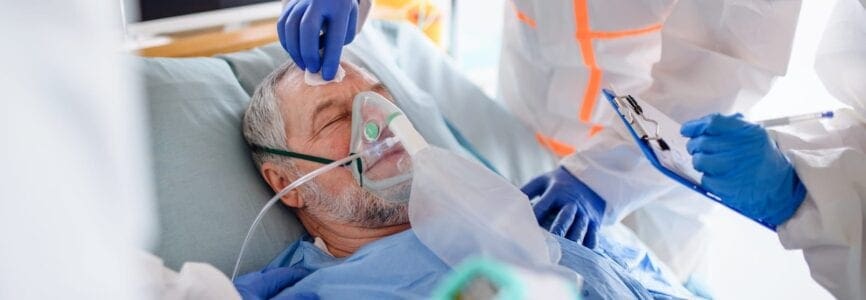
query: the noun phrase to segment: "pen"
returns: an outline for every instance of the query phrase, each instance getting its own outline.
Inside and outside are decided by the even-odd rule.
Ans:
[[[826,118],[833,118],[835,112],[831,111],[827,111],[823,112],[819,112],[799,115],[777,118],[765,120],[754,122],[763,127],[771,127],[787,125],[795,123]]]

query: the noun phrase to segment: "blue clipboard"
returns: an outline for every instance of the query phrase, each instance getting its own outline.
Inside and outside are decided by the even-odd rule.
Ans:
[[[698,184],[696,184],[664,166],[659,160],[652,148],[648,140],[640,138],[625,116],[620,110],[620,108],[616,101],[617,96],[611,91],[607,89],[603,89],[602,91],[609,103],[613,106],[614,110],[623,122],[631,135],[644,155],[654,167],[666,176],[696,192],[744,216],[746,216],[737,209],[729,206],[725,203],[717,196],[709,192]],[[765,221],[752,219],[754,221],[771,230],[775,231],[776,227]]]

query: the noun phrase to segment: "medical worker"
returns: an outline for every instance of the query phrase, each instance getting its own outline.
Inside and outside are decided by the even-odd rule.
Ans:
[[[703,172],[702,185],[750,218],[762,218],[780,224],[776,230],[784,247],[788,249],[802,249],[814,279],[839,299],[866,299],[866,285],[863,242],[863,216],[866,211],[866,83],[866,6],[851,0],[839,0],[821,41],[815,63],[816,72],[831,95],[852,108],[838,111],[832,120],[799,124],[768,133],[762,127],[743,121],[740,116],[710,115],[684,124],[681,131],[683,135],[691,138],[688,145],[696,169]]]
[[[0,192],[0,235],[3,239],[0,255],[0,299],[241,299],[266,299],[305,276],[309,271],[290,268],[246,275],[233,284],[222,272],[207,264],[189,263],[179,273],[166,268],[159,258],[139,250],[147,247],[152,236],[153,204],[144,122],[146,115],[133,74],[134,66],[121,50],[123,39],[116,1],[26,1],[6,4],[0,12],[0,35],[15,41],[0,47],[0,63],[4,70],[0,75],[0,88],[7,96],[0,104],[0,139],[4,144],[0,153],[0,179],[4,184]],[[302,299],[315,298],[310,295],[297,295]]]
[[[670,0],[558,1],[514,0],[509,2],[504,24],[499,83],[500,97],[515,114],[534,128],[538,141],[562,157],[561,167],[527,184],[523,189],[531,196],[537,196],[535,207],[540,220],[554,215],[554,226],[571,226],[568,232],[592,232],[601,224],[610,224],[623,220],[663,260],[686,282],[705,263],[708,234],[702,218],[713,207],[703,197],[671,181],[648,163],[600,91],[611,87],[618,93],[635,95],[680,123],[714,112],[745,111],[769,91],[772,81],[786,72],[801,1],[729,1]],[[566,209],[577,211],[574,217],[568,216]],[[592,239],[594,235],[586,234],[584,240]],[[556,225],[561,219],[566,225]]]
[[[563,160],[564,168],[546,176],[548,196],[581,193],[588,186],[600,196],[607,206],[605,217],[617,218],[655,197],[666,198],[677,195],[678,186],[665,195],[660,194],[668,184],[654,181],[658,172],[648,167],[631,142],[616,135],[605,101],[596,95],[598,88],[613,85],[617,91],[637,95],[681,123],[715,112],[744,111],[768,92],[774,77],[785,73],[800,4],[796,1],[680,1],[598,1],[586,6],[588,1],[514,1],[513,12],[507,18],[500,77],[501,95],[515,112],[539,129],[539,139],[567,154],[572,146],[575,153]],[[693,138],[688,150],[697,154],[693,164],[704,173],[703,184],[751,218],[762,218],[777,226],[780,239],[787,249],[803,249],[814,279],[840,299],[864,299],[863,218],[866,189],[866,129],[863,124],[866,113],[866,14],[856,0],[841,0],[823,39],[815,67],[831,94],[856,109],[842,112],[824,127],[814,122],[785,132],[773,132],[773,139],[791,160],[791,165],[760,129],[735,117],[711,116],[684,124],[682,134]],[[640,236],[679,272],[698,259],[689,255],[697,232],[683,232],[683,216],[701,210],[692,204],[705,200],[679,193],[680,204],[649,203],[634,214]],[[574,94],[584,93],[583,101],[575,101]],[[750,177],[731,176],[732,169]],[[663,224],[654,233],[652,224]]]
[[[122,39],[115,1],[40,1],[4,3],[0,15],[0,35],[9,40],[0,47],[0,87],[5,97],[0,103],[0,157],[2,188],[0,192],[0,233],[3,241],[0,252],[0,299],[147,299],[134,288],[143,279],[130,248],[144,247],[152,220],[149,184],[144,171],[148,166],[141,153],[146,147],[139,98],[129,96],[134,87],[129,70],[121,67],[123,60],[119,51]]]

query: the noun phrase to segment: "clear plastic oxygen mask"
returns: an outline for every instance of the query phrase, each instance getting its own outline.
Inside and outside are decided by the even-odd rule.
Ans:
[[[359,186],[387,201],[404,203],[409,201],[412,175],[412,159],[410,154],[417,151],[419,138],[424,147],[426,143],[418,136],[414,129],[400,109],[377,93],[371,92],[361,92],[355,98],[352,110],[353,114],[350,147],[352,153],[368,153],[352,161],[351,171]],[[399,137],[401,142],[391,147],[380,147],[383,141]]]
[[[409,201],[412,173],[412,160],[410,156],[428,145],[420,136],[399,108],[376,92],[362,92],[355,96],[352,109],[352,119],[350,152],[347,157],[335,160],[283,150],[269,148],[258,145],[251,145],[254,151],[258,151],[321,163],[325,165],[297,179],[277,193],[266,203],[251,225],[243,242],[232,273],[232,281],[236,277],[249,240],[265,214],[278,200],[294,189],[320,175],[334,169],[341,167],[349,168],[358,184],[386,201],[401,202],[405,203]]]

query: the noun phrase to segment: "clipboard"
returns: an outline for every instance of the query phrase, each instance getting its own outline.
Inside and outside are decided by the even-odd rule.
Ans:
[[[602,91],[609,103],[613,106],[614,110],[623,122],[643,154],[656,169],[666,176],[696,192],[743,215],[739,210],[724,203],[721,198],[708,191],[700,185],[700,173],[691,168],[691,158],[687,160],[688,166],[685,165],[684,157],[680,157],[681,161],[679,163],[674,159],[664,159],[673,156],[685,150],[684,143],[671,143],[672,141],[682,139],[678,134],[673,137],[669,135],[668,141],[660,132],[664,125],[671,125],[676,124],[668,117],[648,105],[641,106],[639,101],[630,95],[618,96],[612,90],[604,89]],[[771,230],[775,231],[776,227],[763,220],[752,220]],[[665,119],[671,121],[660,123],[655,119]],[[658,152],[662,154],[664,160],[660,160]],[[681,150],[674,151],[672,147],[681,148]],[[674,129],[678,132],[679,126]],[[654,113],[655,115],[647,116]]]

